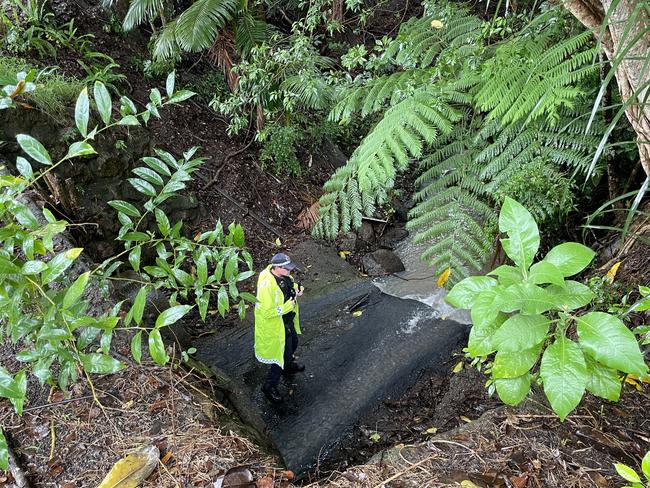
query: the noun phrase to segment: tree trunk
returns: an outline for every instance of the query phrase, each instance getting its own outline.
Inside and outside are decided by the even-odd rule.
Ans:
[[[602,47],[610,61],[614,60],[621,50],[626,48],[635,40],[634,44],[625,55],[625,60],[619,64],[615,74],[622,100],[626,103],[631,97],[634,102],[629,105],[626,111],[626,115],[636,133],[641,163],[646,175],[650,176],[650,106],[645,99],[650,93],[647,85],[650,81],[650,66],[643,66],[650,55],[650,20],[646,9],[640,8],[635,21],[626,37],[622,38],[635,9],[640,2],[636,0],[621,0],[610,15],[607,27],[601,40]],[[587,27],[594,30],[595,35],[598,36],[606,14],[612,5],[612,0],[565,0],[564,5],[579,21]]]

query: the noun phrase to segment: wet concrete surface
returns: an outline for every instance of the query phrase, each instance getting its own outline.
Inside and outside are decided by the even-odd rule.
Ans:
[[[357,276],[355,271],[332,250],[313,242],[306,242],[291,254],[295,261],[303,264],[304,273],[297,276],[305,284],[306,292],[301,302],[301,326],[303,330],[297,354],[307,370],[281,382],[281,389],[288,401],[278,407],[270,405],[260,391],[268,367],[257,362],[254,357],[252,312],[242,325],[202,339],[196,345],[197,357],[220,375],[229,377],[233,401],[244,419],[266,433],[282,455],[287,467],[297,473],[301,473],[323,461],[338,446],[345,442],[354,425],[379,402],[389,397],[395,398],[412,385],[422,370],[439,370],[448,366],[451,352],[461,347],[467,336],[468,326],[455,321],[441,319],[439,312],[419,301],[399,298],[382,293],[371,281]]]

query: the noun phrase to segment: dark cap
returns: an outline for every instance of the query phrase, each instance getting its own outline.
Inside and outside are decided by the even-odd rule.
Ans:
[[[272,267],[281,267],[290,270],[294,269],[297,265],[293,262],[291,260],[287,254],[281,253],[277,253],[272,257],[271,262]]]

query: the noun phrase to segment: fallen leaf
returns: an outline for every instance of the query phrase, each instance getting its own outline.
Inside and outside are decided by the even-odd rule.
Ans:
[[[471,423],[472,421],[472,420],[465,416],[460,416],[460,420],[461,420],[467,423]]]
[[[117,462],[106,476],[98,488],[135,488],[138,486],[151,475],[158,463],[160,452],[157,446],[146,446],[131,453]]]
[[[614,280],[617,272],[621,264],[621,262],[616,262],[608,271],[605,276],[605,277],[611,284]]]
[[[444,286],[445,284],[448,280],[450,276],[451,271],[451,267],[448,267],[442,272],[438,278],[437,282],[437,286],[440,287]]]
[[[288,480],[294,479],[295,475],[293,472],[294,471],[287,470],[280,472],[281,477],[285,478]]]
[[[347,255],[348,257],[351,253],[351,251],[347,250],[341,250],[343,251],[339,251],[339,256],[343,259],[347,259]]]
[[[361,316],[363,312],[362,310],[357,310],[352,313],[352,316],[357,317]]]
[[[524,488],[527,486],[528,482],[528,475],[524,474],[523,476],[513,477],[509,478],[511,482],[515,488]]]
[[[454,367],[452,371],[452,373],[458,373],[463,369],[464,363],[463,361],[459,361]]]
[[[161,460],[161,463],[166,465],[173,456],[172,452],[170,451],[168,451],[163,457]]]
[[[464,480],[459,484],[464,488],[480,488],[480,487],[471,481],[469,480]]]
[[[282,243],[280,239],[278,238],[276,238],[275,243],[276,246],[279,247],[283,244]]]
[[[440,29],[444,27],[444,25],[442,21],[436,19],[431,21],[431,27],[436,29]]]
[[[273,478],[268,476],[266,476],[256,481],[256,487],[259,488],[273,488],[275,484]]]
[[[315,203],[308,207],[302,210],[299,214],[297,218],[296,227],[300,228],[306,231],[310,230],[314,225],[317,221],[320,207],[318,200]]]
[[[13,99],[22,93],[24,89],[26,83],[25,80],[20,80],[17,84],[14,90],[9,96],[12,100]]]
[[[433,427],[431,427],[424,432],[428,434],[433,434],[437,433],[438,429],[439,428]]]
[[[369,436],[369,439],[373,442],[379,442],[381,438],[380,434],[376,432],[375,432]]]

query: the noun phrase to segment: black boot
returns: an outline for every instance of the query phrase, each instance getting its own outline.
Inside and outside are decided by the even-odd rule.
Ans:
[[[293,361],[287,365],[283,370],[283,375],[290,375],[295,374],[299,372],[303,372],[305,370],[305,366],[295,361]]]
[[[277,403],[282,403],[284,399],[277,388],[277,387],[273,386],[269,386],[265,384],[262,388],[262,391],[267,399],[272,403],[279,404]]]

